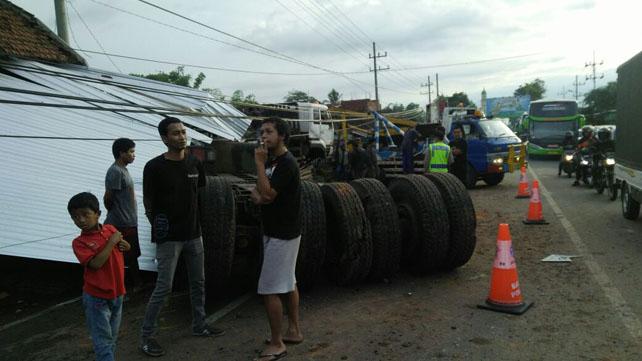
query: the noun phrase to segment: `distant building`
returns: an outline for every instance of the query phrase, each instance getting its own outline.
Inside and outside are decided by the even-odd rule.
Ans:
[[[341,110],[366,113],[369,112],[376,111],[381,108],[376,100],[366,99],[357,99],[355,100],[343,100],[337,108]]]

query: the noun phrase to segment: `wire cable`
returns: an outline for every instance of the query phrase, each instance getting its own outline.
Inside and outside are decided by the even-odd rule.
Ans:
[[[106,52],[106,51],[98,39],[93,32],[89,27],[71,1],[67,0],[67,1],[79,18],[92,37],[103,51]],[[118,72],[122,73],[122,71],[108,55],[107,57],[108,59],[114,67]]]
[[[188,17],[145,0],[137,0],[140,2],[148,5],[162,11],[173,15],[185,20],[196,24],[234,39],[272,53],[289,59],[296,63],[334,74],[338,75],[353,83],[355,85],[365,91],[367,90],[357,84],[357,82],[362,82],[349,77],[342,73],[303,61],[295,58],[288,55],[268,48],[253,42],[234,35],[194,19]]]
[[[294,76],[327,76],[333,74],[323,73],[296,73],[274,72],[254,71],[245,69],[229,68],[209,66],[199,65],[187,63],[162,60],[130,56],[120,54],[100,52],[99,51],[75,48],[75,50],[92,54],[101,54],[119,58],[163,64],[183,66],[194,68],[213,70],[228,72],[241,73],[265,75]]]

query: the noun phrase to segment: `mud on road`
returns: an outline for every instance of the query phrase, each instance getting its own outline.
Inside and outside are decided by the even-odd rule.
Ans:
[[[306,339],[302,344],[289,347],[288,360],[638,360],[642,359],[642,345],[625,328],[619,316],[613,312],[611,304],[581,258],[575,258],[572,263],[544,263],[539,260],[550,254],[577,254],[576,250],[558,219],[554,218],[544,198],[544,215],[551,224],[544,226],[527,226],[521,223],[528,209],[528,199],[514,199],[518,175],[513,174],[497,187],[479,186],[471,192],[477,215],[477,249],[469,263],[453,272],[432,274],[426,277],[414,277],[404,272],[386,282],[372,282],[353,287],[338,287],[326,282],[302,294],[301,307],[302,324]],[[189,297],[180,293],[173,296],[162,315],[159,341],[167,350],[164,360],[251,360],[262,348],[262,341],[269,333],[260,298],[255,296],[217,321],[217,326],[226,329],[226,335],[215,339],[194,338],[190,334]],[[71,303],[25,323],[0,331],[0,360],[92,360],[92,351],[80,303]],[[521,317],[477,309],[476,305],[484,301],[489,291],[489,277],[494,257],[498,223],[509,223],[511,231],[522,291],[526,300],[535,302],[534,306]],[[125,304],[117,354],[119,360],[147,360],[137,349],[138,335],[149,290],[134,294]],[[220,307],[212,306],[209,311],[214,312]]]

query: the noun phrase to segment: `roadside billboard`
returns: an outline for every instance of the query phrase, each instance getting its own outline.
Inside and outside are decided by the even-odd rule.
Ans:
[[[524,112],[528,112],[530,101],[530,95],[524,95],[526,96],[510,97],[500,97],[487,99],[485,112],[487,116],[515,119],[521,117]]]

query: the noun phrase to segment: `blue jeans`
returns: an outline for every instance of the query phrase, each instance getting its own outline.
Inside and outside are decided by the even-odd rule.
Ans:
[[[156,245],[157,277],[155,288],[147,305],[141,332],[142,339],[154,336],[158,328],[158,318],[163,305],[171,291],[176,268],[179,257],[183,255],[187,269],[192,310],[192,327],[194,332],[202,331],[206,325],[205,320],[206,316],[204,307],[205,299],[204,253],[203,242],[201,237],[184,242],[170,241],[161,243]]]
[[[97,361],[113,361],[115,352],[117,338],[122,315],[123,295],[113,299],[104,299],[92,296],[83,292],[83,302],[87,323],[92,340]]]

